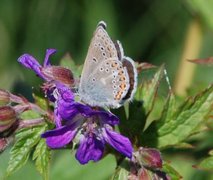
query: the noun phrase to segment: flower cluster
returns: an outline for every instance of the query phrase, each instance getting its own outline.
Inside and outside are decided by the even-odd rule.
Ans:
[[[54,119],[56,128],[48,131],[41,135],[44,139],[45,137],[47,145],[51,148],[61,148],[69,144],[74,140],[77,140],[78,144],[78,148],[76,152],[76,159],[82,164],[88,163],[90,160],[97,161],[101,159],[104,153],[105,145],[108,144],[125,156],[131,159],[133,150],[131,143],[128,138],[125,137],[114,131],[114,126],[119,124],[119,120],[117,116],[100,108],[91,107],[75,100],[75,95],[72,91],[72,87],[75,86],[73,76],[70,70],[59,66],[52,66],[49,61],[50,54],[56,53],[54,49],[48,49],[45,57],[44,64],[42,67],[35,58],[28,54],[23,55],[17,60],[23,65],[28,68],[33,70],[37,75],[46,81],[46,82],[43,88],[50,101],[54,102]]]
[[[0,90],[0,153],[4,151],[11,142],[13,141],[15,132],[21,128],[32,125],[39,124],[43,122],[43,118],[31,119],[31,121],[27,120],[26,121],[22,120],[21,121],[20,115],[24,112],[30,110],[32,110],[40,114],[46,115],[46,112],[44,111],[36,105],[27,101],[24,97],[18,96],[11,93],[5,90],[1,89]]]

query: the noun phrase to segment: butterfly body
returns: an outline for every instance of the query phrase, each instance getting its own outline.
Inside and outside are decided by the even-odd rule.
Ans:
[[[106,31],[106,27],[105,23],[101,22],[98,25],[90,44],[88,52],[83,69],[81,78],[79,86],[79,95],[82,101],[92,106],[115,108],[120,107],[126,100],[131,100],[135,92],[137,84],[137,74],[135,66],[133,61],[129,58],[123,55],[123,49],[121,45],[118,41],[114,43],[111,39]]]

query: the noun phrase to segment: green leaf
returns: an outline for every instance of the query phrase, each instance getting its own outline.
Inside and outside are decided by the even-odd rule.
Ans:
[[[61,60],[60,65],[66,68],[70,69],[73,74],[75,78],[79,78],[80,77],[83,66],[84,65],[76,65],[76,64],[69,54],[66,54]]]
[[[180,174],[170,165],[166,162],[164,162],[163,165],[162,170],[173,180],[178,180],[182,178]]]
[[[29,110],[24,112],[20,115],[21,120],[22,119],[34,119],[42,117],[40,116],[42,115],[38,114],[39,113],[32,110]]]
[[[128,180],[128,177],[129,173],[126,169],[119,166],[114,173],[111,179],[112,180]]]
[[[208,88],[193,98],[187,99],[176,111],[174,100],[170,97],[165,106],[161,118],[153,123],[147,130],[143,135],[144,141],[148,142],[150,146],[152,146],[160,148],[164,148],[168,146],[176,145],[182,142],[188,137],[193,134],[195,129],[203,123],[205,123],[206,118],[212,110],[213,98],[213,85]]]
[[[174,145],[175,150],[176,149],[192,149],[196,148],[192,145],[188,143],[180,143],[176,145]]]
[[[43,179],[48,180],[49,178],[49,169],[51,153],[50,149],[48,148],[44,139],[41,139],[37,145],[33,154],[33,160],[35,160],[35,164],[37,169],[41,175],[42,175]]]
[[[159,126],[162,126],[168,123],[173,117],[177,107],[176,106],[175,96],[174,96],[173,92],[170,92],[167,100],[161,115],[161,118],[159,120]],[[166,127],[165,127],[166,129],[168,128]]]
[[[202,163],[198,164],[200,165],[194,166],[199,169],[213,171],[213,156],[211,156],[207,158],[200,162]]]
[[[130,167],[130,162],[128,158],[124,159],[123,158],[121,162],[119,159],[119,164],[117,160],[117,165],[118,165],[115,170],[111,178],[111,180],[127,180],[128,178]]]
[[[35,105],[36,104],[41,108],[44,110],[48,110],[48,104],[46,99],[37,95],[34,93],[33,92],[33,97],[35,101]]]
[[[8,166],[7,171],[7,176],[11,175],[13,173],[19,169],[23,166],[24,166],[27,161],[29,157],[30,153],[35,145],[39,142],[40,138],[40,135],[44,132],[45,128],[44,126],[40,126],[36,127],[28,129],[23,129],[16,133],[16,141],[10,152],[10,157]]]
[[[154,104],[154,103],[156,96],[159,85],[159,83],[163,76],[164,72],[164,66],[162,65],[151,80],[149,81],[143,81],[140,85],[139,83],[137,91],[135,97],[135,98],[137,101],[141,101],[143,102],[143,106],[145,110],[146,115],[147,115],[152,111]]]

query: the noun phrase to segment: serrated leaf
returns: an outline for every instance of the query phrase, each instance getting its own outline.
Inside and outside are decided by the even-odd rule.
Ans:
[[[205,119],[209,114],[212,110],[213,98],[213,85],[208,88],[193,98],[187,99],[176,111],[174,108],[170,108],[171,105],[166,105],[165,110],[161,117],[159,121],[154,122],[147,130],[143,137],[145,141],[151,143],[148,145],[160,148],[164,148],[168,146],[176,145],[180,143],[193,133],[196,128],[202,123],[205,123]]]
[[[159,85],[159,83],[163,76],[164,72],[164,66],[161,66],[154,76],[151,80],[152,81],[143,81],[142,84],[139,84],[135,97],[136,100],[139,101],[143,101],[143,106],[147,115],[152,111],[155,99]]]
[[[170,165],[166,162],[165,163],[164,161],[162,170],[173,180],[178,180],[182,178],[182,176]]]
[[[75,78],[79,78],[81,74],[83,66],[84,65],[76,65],[76,64],[69,54],[66,54],[61,60],[60,65],[66,68],[70,69],[73,74]]]
[[[173,93],[171,92],[170,92],[167,99],[162,112],[161,116],[159,120],[157,120],[158,127],[162,126],[162,129],[159,129],[159,131],[164,131],[165,129],[165,131],[169,129],[171,127],[167,127],[169,126],[169,123],[168,122],[172,119],[173,119],[172,117],[174,114],[176,110],[176,106],[175,97]],[[152,136],[149,137],[155,136],[154,132],[153,134],[152,132]],[[158,130],[153,131],[155,132]],[[156,126],[155,128],[157,128]]]
[[[44,132],[45,128],[44,126],[40,126],[36,127],[28,129],[23,129],[16,133],[16,141],[10,152],[10,157],[8,166],[7,171],[7,176],[11,175],[13,173],[19,169],[23,166],[24,166],[28,159],[31,151],[34,146],[38,143],[40,139],[40,135]]]
[[[212,109],[213,99],[213,86],[212,86],[206,90],[192,99],[191,98],[186,101],[183,105],[183,106],[179,108],[178,112],[174,112],[174,115],[171,115],[170,121],[167,121],[167,123],[158,125],[159,143],[159,147],[162,147],[167,146],[172,144],[176,144],[180,142],[186,138],[192,133],[194,129],[200,125],[200,123],[204,122],[205,117],[209,114]]]
[[[175,97],[173,93],[174,92],[170,92],[167,100],[161,115],[161,118],[159,120],[159,127],[161,123],[162,124],[165,124],[170,121],[173,117],[176,111],[176,107],[177,109],[176,104]]]
[[[200,164],[195,166],[195,167],[199,169],[213,171],[213,156],[211,156],[203,160]]]
[[[49,178],[49,168],[51,152],[49,148],[48,148],[44,139],[40,139],[39,143],[37,145],[33,154],[33,160],[35,160],[36,169],[38,170],[38,171],[42,176],[44,180],[48,180]]]

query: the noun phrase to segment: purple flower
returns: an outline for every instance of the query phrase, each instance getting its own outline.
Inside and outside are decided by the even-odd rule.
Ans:
[[[79,138],[79,146],[76,153],[76,157],[78,161],[82,164],[86,164],[91,160],[96,161],[100,160],[103,155],[104,151],[104,147],[106,143],[110,144],[111,146],[124,155],[130,158],[132,157],[132,152],[133,150],[129,139],[117,133],[113,130],[113,126],[119,124],[119,119],[114,115],[110,113],[103,110],[95,110],[88,106],[74,101],[74,97],[72,91],[67,87],[61,84],[57,84],[57,96],[55,114],[57,118],[56,123],[56,129],[45,132],[42,136],[46,141],[49,147],[54,148],[60,148],[68,144],[75,138]]]
[[[131,143],[128,138],[125,137],[114,131],[114,126],[119,123],[119,119],[114,115],[101,109],[94,109],[84,104],[75,101],[75,97],[71,89],[74,85],[74,79],[70,70],[59,66],[52,66],[49,61],[49,57],[57,51],[54,49],[47,49],[43,66],[39,64],[37,60],[32,56],[28,54],[23,55],[17,60],[24,66],[32,70],[40,77],[46,81],[43,87],[43,89],[49,100],[55,103],[54,112],[54,117],[56,128],[46,132],[41,136],[46,139],[47,145],[52,148],[60,148],[66,146],[74,140],[78,142],[79,145],[76,154],[77,160],[82,164],[86,164],[91,160],[96,161],[100,160],[103,155],[106,144],[110,144],[115,149],[125,156],[131,158],[133,149]]]
[[[69,86],[73,86],[74,84],[74,80],[72,72],[68,69],[60,66],[54,66],[50,64],[49,60],[50,56],[56,52],[56,50],[54,49],[47,49],[44,61],[43,66],[39,64],[39,63],[34,57],[29,54],[24,54],[18,58],[18,62],[20,63],[27,68],[32,70],[40,77],[46,81],[46,82],[42,87],[45,93],[48,97],[50,100],[54,101],[53,93],[55,89],[55,83],[59,82],[65,85]]]
[[[47,81],[49,81],[51,80],[44,76],[44,74],[42,72],[42,67],[39,63],[34,57],[29,54],[24,54],[18,58],[18,62],[25,66],[25,67],[30,69],[34,71],[38,76]],[[50,66],[49,57],[57,51],[54,49],[48,49],[47,48],[45,57],[44,61],[43,68]]]

